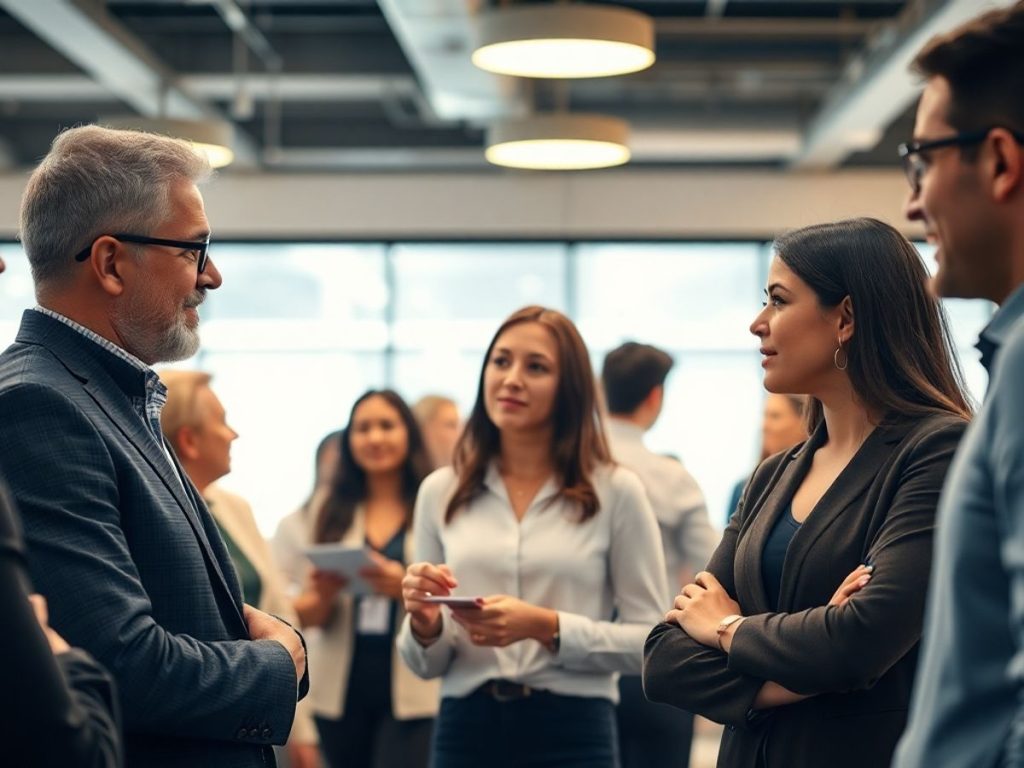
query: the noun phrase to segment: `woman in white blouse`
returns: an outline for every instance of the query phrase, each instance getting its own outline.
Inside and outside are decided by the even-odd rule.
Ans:
[[[613,702],[617,699],[616,673],[639,674],[645,635],[661,616],[665,577],[657,523],[638,478],[611,463],[596,400],[588,352],[575,326],[561,312],[528,306],[504,321],[488,348],[475,404],[457,448],[454,468],[441,468],[425,480],[418,494],[414,519],[415,561],[402,583],[406,615],[397,642],[404,661],[422,678],[442,677],[442,700],[432,747],[433,768],[488,765],[602,767],[618,765]],[[478,598],[475,608],[448,608],[424,599],[452,595]]]

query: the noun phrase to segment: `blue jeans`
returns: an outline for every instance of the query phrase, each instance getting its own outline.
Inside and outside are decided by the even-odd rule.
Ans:
[[[443,698],[435,726],[431,762],[433,768],[620,768],[614,707],[610,700],[559,695],[544,691],[533,691],[530,696],[512,701],[499,701],[479,690],[463,698]]]

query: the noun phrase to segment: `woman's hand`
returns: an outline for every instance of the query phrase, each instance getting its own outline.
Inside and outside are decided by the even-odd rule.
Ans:
[[[375,592],[398,600],[403,599],[402,584],[406,571],[405,567],[398,561],[391,560],[374,551],[370,550],[368,554],[375,566],[364,568],[359,571],[359,575],[368,582]]]
[[[666,622],[676,622],[691,637],[702,644],[715,649],[719,648],[717,629],[722,620],[728,616],[742,613],[739,604],[731,598],[714,576],[706,571],[697,573],[695,582],[684,587],[675,600],[673,609],[665,615]]]
[[[409,565],[401,584],[401,593],[405,610],[409,614],[413,633],[422,645],[429,645],[440,634],[442,627],[440,605],[422,602],[422,598],[429,596],[447,596],[459,584],[447,565],[421,562]]]
[[[31,594],[29,599],[38,622],[46,637],[51,649],[51,652],[55,655],[69,651],[70,647],[66,641],[48,624],[48,609],[46,601],[42,595],[36,594]]]
[[[533,639],[549,647],[558,628],[558,615],[556,611],[527,603],[517,598],[506,595],[496,595],[483,598],[483,607],[476,609],[452,609],[452,618],[465,628],[472,643],[481,646],[503,647],[527,639]]]
[[[868,565],[860,565],[846,577],[829,601],[828,606],[843,606],[858,592],[868,584],[872,576],[874,566]]]
[[[339,574],[327,571],[313,570],[309,576],[306,589],[294,599],[293,605],[302,627],[322,626],[328,623],[336,610],[338,592],[347,585],[347,580]]]

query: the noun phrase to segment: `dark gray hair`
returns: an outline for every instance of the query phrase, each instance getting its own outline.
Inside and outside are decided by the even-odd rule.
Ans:
[[[61,283],[71,274],[75,264],[72,257],[101,235],[123,232],[145,235],[165,220],[172,183],[182,179],[199,185],[212,174],[209,162],[185,141],[138,131],[111,129],[90,125],[66,130],[56,137],[48,154],[31,175],[21,202],[19,236],[28,257],[38,294],[45,287]]]

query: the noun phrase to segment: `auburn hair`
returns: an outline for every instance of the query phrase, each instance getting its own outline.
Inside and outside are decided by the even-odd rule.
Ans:
[[[485,403],[485,377],[497,340],[512,327],[526,323],[538,323],[548,331],[556,344],[559,374],[552,414],[553,440],[551,447],[551,457],[560,487],[558,497],[578,504],[581,522],[593,517],[599,510],[599,501],[592,480],[593,473],[600,465],[612,462],[597,401],[595,381],[587,348],[575,325],[562,312],[538,306],[528,306],[515,312],[501,324],[488,346],[479,378],[476,400],[456,447],[453,466],[457,476],[457,484],[446,510],[445,519],[448,523],[458,511],[469,504],[482,490],[488,466],[500,454],[500,432],[487,413]]]

